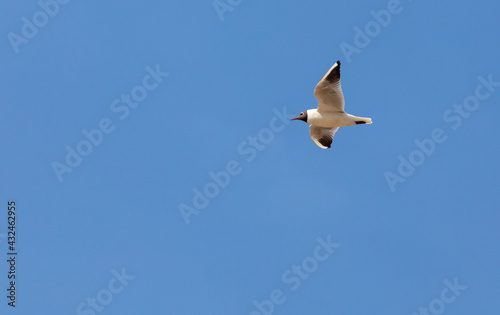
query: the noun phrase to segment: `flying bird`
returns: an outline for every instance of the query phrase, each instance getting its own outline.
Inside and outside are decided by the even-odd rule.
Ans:
[[[314,94],[318,101],[318,109],[309,109],[301,113],[296,117],[290,120],[302,120],[310,125],[310,135],[314,142],[321,148],[325,149],[330,148],[335,134],[340,127],[362,124],[372,124],[371,118],[359,117],[348,114],[344,111],[344,97],[341,89],[340,70],[341,61],[337,61],[330,69],[315,87]]]

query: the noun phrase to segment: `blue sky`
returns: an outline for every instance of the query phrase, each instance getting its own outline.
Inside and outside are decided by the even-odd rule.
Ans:
[[[172,1],[162,4],[134,1],[81,2],[45,0],[1,3],[1,117],[0,195],[3,205],[0,217],[0,287],[8,292],[7,201],[16,200],[16,310],[2,297],[1,314],[409,314],[494,314],[498,308],[500,250],[496,244],[500,235],[497,121],[500,114],[499,3],[492,1],[342,1]],[[310,138],[307,124],[286,120],[318,104],[312,92],[317,82],[337,59],[342,62],[342,83],[347,113],[372,118],[374,124],[340,128],[330,150],[319,149]]]

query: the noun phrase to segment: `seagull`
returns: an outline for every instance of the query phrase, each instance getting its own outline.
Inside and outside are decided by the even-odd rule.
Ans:
[[[315,87],[314,94],[318,101],[318,109],[309,109],[301,113],[296,117],[290,120],[302,120],[310,125],[310,135],[313,141],[322,149],[326,149],[330,148],[335,134],[340,127],[362,124],[372,124],[371,118],[359,117],[348,114],[344,111],[344,97],[341,89],[340,70],[341,61],[337,61],[330,69]]]

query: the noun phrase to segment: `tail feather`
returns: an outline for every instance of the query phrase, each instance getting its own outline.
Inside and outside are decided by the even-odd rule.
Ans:
[[[371,118],[361,117],[356,117],[356,121],[355,119],[356,124],[371,124],[372,122]]]

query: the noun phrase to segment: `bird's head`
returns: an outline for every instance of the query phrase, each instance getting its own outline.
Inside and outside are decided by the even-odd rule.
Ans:
[[[305,112],[301,112],[297,117],[290,119],[293,120],[301,120],[305,122],[307,122],[307,111],[303,111]]]

